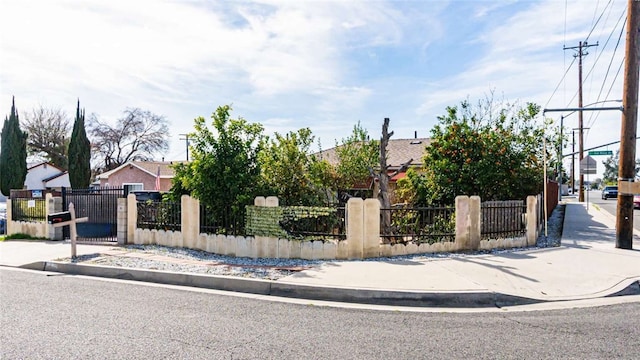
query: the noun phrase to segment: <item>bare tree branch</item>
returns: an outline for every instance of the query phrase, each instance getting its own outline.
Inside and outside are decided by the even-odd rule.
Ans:
[[[98,171],[107,171],[115,168],[129,161],[145,161],[153,159],[155,154],[168,150],[168,131],[167,120],[162,116],[137,108],[129,108],[124,111],[124,116],[118,120],[115,128],[103,122],[94,115],[90,119],[88,128],[93,140],[94,159],[100,163]]]
[[[28,135],[27,144],[29,155],[41,158],[63,169],[67,169],[67,150],[69,138],[70,126],[70,121],[65,112],[58,108],[46,108],[41,105],[28,113],[23,113],[22,126]]]

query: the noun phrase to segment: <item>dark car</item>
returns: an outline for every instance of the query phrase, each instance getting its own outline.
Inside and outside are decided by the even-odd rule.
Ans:
[[[130,192],[136,196],[136,200],[140,202],[153,201],[161,201],[162,199],[162,193],[158,191],[132,191],[134,192]]]
[[[616,186],[607,186],[603,189],[602,194],[602,199],[605,200],[609,199],[610,198],[617,198],[618,194],[618,187]]]

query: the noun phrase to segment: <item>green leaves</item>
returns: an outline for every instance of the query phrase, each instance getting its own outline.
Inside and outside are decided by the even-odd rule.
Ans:
[[[0,139],[0,191],[6,196],[10,196],[10,189],[23,189],[27,171],[26,161],[27,153],[27,133],[21,130],[18,115],[15,106],[15,101],[13,100],[9,118],[5,118]]]
[[[76,115],[68,151],[69,163],[69,179],[72,188],[84,189],[89,187],[91,179],[91,145],[86,135],[84,110],[80,111],[79,102],[78,100]]]
[[[174,167],[175,173],[172,190],[175,196],[188,193],[197,198],[213,212],[213,216],[221,218],[228,214],[237,215],[244,210],[244,206],[252,203],[254,197],[261,193],[259,177],[260,171],[257,158],[262,145],[263,133],[263,128],[260,124],[250,123],[241,118],[235,119],[230,118],[231,106],[225,105],[217,108],[211,117],[212,130],[206,123],[204,117],[199,117],[194,120],[195,133],[189,134],[191,140],[192,160],[189,164],[179,164]]]
[[[463,101],[459,107],[447,107],[447,115],[439,117],[440,123],[433,128],[430,145],[426,150],[424,161],[425,167],[423,173],[410,172],[406,180],[399,182],[402,196],[420,205],[441,204],[445,205],[452,204],[457,195],[479,195],[484,200],[495,200],[518,199],[537,193],[541,189],[543,165],[542,150],[544,128],[534,121],[540,109],[536,104],[528,104],[520,108],[507,104],[500,104],[499,108],[489,99],[473,107],[467,101]]]

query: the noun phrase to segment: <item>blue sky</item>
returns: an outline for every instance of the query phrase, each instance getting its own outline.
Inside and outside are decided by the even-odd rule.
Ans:
[[[613,81],[624,56],[624,42],[614,51],[624,17],[626,0],[540,1],[273,1],[158,1],[0,0],[0,92],[0,102],[8,115],[13,94],[20,112],[29,110],[38,105],[61,108],[73,115],[77,97],[88,114],[96,113],[104,121],[115,121],[126,107],[138,107],[166,116],[170,124],[170,149],[164,156],[168,161],[185,159],[185,147],[180,135],[192,131],[194,117],[209,117],[218,105],[233,104],[233,116],[264,124],[267,134],[309,127],[325,149],[348,135],[359,120],[372,137],[379,137],[383,117],[389,117],[396,138],[425,137],[447,107],[467,98],[474,102],[492,93],[511,102],[535,102],[546,108],[577,107],[577,64],[571,65],[575,51],[563,51],[563,46],[576,46],[580,40],[601,45],[590,48],[584,67],[584,104],[622,97],[622,73]],[[620,112],[601,112],[596,118],[585,112],[585,149],[620,139]],[[576,114],[567,118],[567,128],[578,127]],[[548,114],[558,120],[560,114]]]

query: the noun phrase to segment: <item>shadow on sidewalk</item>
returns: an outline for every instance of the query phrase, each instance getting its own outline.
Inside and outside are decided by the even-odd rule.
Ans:
[[[595,244],[609,244],[614,245],[616,236],[615,229],[615,224],[612,228],[610,224],[602,222],[594,217],[583,204],[574,203],[576,204],[567,204],[563,229],[561,245],[568,247],[586,249],[592,248]]]

